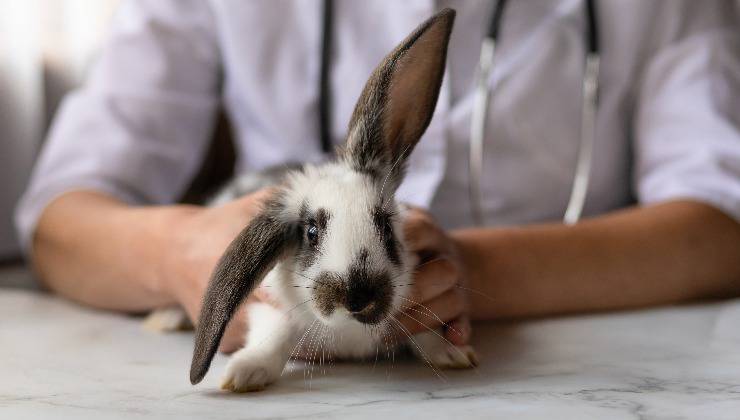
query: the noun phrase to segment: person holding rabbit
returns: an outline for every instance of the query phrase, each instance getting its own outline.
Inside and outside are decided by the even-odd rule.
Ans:
[[[336,2],[300,2],[125,1],[86,84],[64,101],[17,214],[18,232],[41,280],[54,292],[83,304],[116,311],[143,312],[170,305],[181,305],[194,322],[201,313],[195,382],[201,378],[217,346],[228,353],[243,346],[248,317],[231,315],[245,298],[240,311],[276,303],[273,291],[255,286],[287,251],[316,282],[354,318],[368,324],[399,310],[399,325],[411,335],[437,328],[451,345],[464,349],[471,335],[470,321],[617,309],[740,295],[740,107],[740,42],[736,1],[597,2],[600,73],[592,161],[581,221],[572,225],[559,222],[568,202],[579,145],[584,17],[581,0],[511,2],[500,12],[493,72],[484,82],[488,92],[478,219],[472,208],[468,162],[479,46],[487,37],[485,21],[497,3],[454,0]],[[176,204],[204,157],[215,113],[222,103],[234,127],[237,174],[253,174],[292,163],[309,164],[298,176],[209,206]],[[368,202],[366,211],[345,226],[368,225],[343,239],[348,256],[345,268],[325,268],[345,257],[323,259],[341,231],[332,228],[343,216],[329,204],[317,206],[310,190],[339,207]],[[408,275],[408,306],[387,306],[394,275]],[[383,296],[374,288],[355,295],[352,278],[386,286]],[[362,235],[380,235],[377,248],[352,246]],[[372,271],[365,266],[412,267],[412,271]],[[226,386],[238,391],[267,382],[234,384],[234,377]],[[320,165],[332,159],[345,163],[345,171]],[[336,189],[320,189],[327,178]],[[309,273],[321,261],[321,272]]]

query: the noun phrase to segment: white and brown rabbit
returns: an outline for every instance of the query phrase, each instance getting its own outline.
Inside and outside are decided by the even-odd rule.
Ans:
[[[421,25],[387,56],[369,78],[351,118],[346,143],[332,163],[307,166],[289,173],[260,213],[233,241],[217,265],[206,293],[197,328],[190,377],[192,384],[200,382],[206,373],[228,322],[243,299],[259,285],[266,285],[282,309],[262,302],[248,306],[249,330],[246,347],[231,356],[222,387],[234,391],[258,390],[277,380],[294,350],[308,345],[307,335],[312,329],[323,336],[324,351],[339,359],[375,357],[379,345],[384,347],[383,331],[402,328],[395,318],[409,292],[415,258],[406,251],[401,222],[402,209],[395,200],[394,193],[402,180],[406,161],[431,120],[444,74],[447,47],[455,16],[454,10],[445,9]],[[476,356],[470,347],[454,347],[436,331],[414,335],[409,346],[422,360],[439,368],[474,366]]]

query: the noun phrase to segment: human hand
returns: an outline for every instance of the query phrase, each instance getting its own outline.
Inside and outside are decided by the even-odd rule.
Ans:
[[[402,313],[398,315],[398,319],[412,334],[443,327],[445,338],[455,345],[465,345],[470,338],[471,328],[468,312],[468,297],[464,287],[465,279],[464,266],[459,256],[455,242],[446,232],[437,225],[430,214],[418,208],[409,208],[404,221],[404,230],[408,251],[415,253],[419,256],[419,264],[415,267],[412,296],[404,304]]]
[[[219,259],[231,242],[258,213],[263,202],[269,197],[271,190],[266,189],[243,197],[226,204],[216,207],[181,206],[175,210],[170,220],[168,243],[160,275],[166,288],[173,297],[185,310],[192,321],[197,321],[202,305],[202,300],[213,270]],[[256,289],[241,306],[228,325],[221,341],[220,351],[229,353],[238,349],[244,345],[246,326],[245,306],[251,302],[268,299],[263,289]]]

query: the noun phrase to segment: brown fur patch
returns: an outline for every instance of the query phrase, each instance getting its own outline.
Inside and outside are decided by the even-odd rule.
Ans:
[[[316,305],[322,315],[327,317],[331,315],[337,306],[343,306],[346,299],[346,295],[347,289],[342,278],[336,274],[330,273],[322,273],[315,281],[314,297]]]

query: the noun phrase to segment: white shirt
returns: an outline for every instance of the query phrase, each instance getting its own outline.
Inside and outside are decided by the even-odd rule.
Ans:
[[[219,102],[223,102],[233,124],[237,153],[237,172],[255,171],[286,162],[322,160],[318,134],[318,88],[321,33],[321,4],[320,0],[189,1],[177,0],[127,1],[118,14],[107,42],[84,87],[64,100],[16,217],[20,235],[27,248],[38,218],[45,206],[64,191],[92,188],[133,204],[170,203],[182,194],[203,159]],[[706,202],[740,219],[740,15],[731,0],[684,1],[598,0],[602,58],[601,93],[591,180],[584,212],[589,217],[636,203],[647,204],[682,198]],[[510,224],[561,219],[570,193],[579,140],[581,84],[584,56],[582,0],[531,0],[507,3],[490,86],[493,91],[488,117],[483,190],[484,217],[489,224]],[[337,0],[335,6],[334,52],[331,68],[333,140],[342,142],[354,104],[371,70],[401,39],[442,5],[454,5],[459,11],[450,47],[448,70],[432,123],[411,158],[409,174],[398,193],[398,199],[429,208],[445,228],[471,225],[468,195],[468,146],[473,96],[471,89],[481,41],[493,2],[450,0],[361,1]]]

